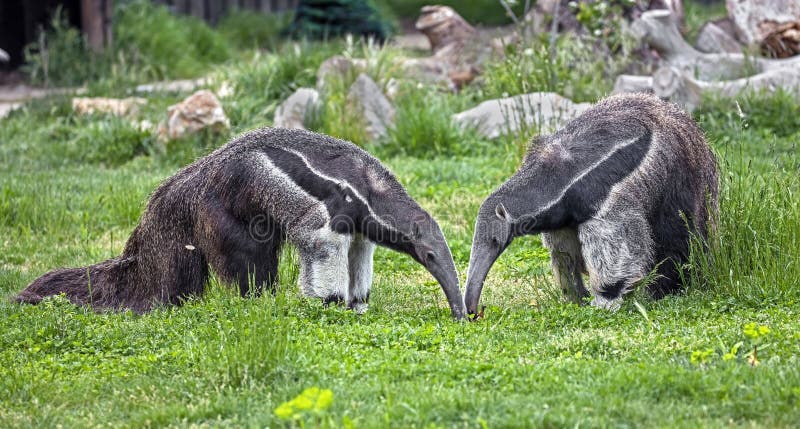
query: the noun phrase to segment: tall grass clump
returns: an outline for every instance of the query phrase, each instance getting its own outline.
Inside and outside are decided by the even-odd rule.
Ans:
[[[48,29],[40,34],[38,40],[26,48],[26,70],[33,82],[40,84],[67,86],[91,83],[104,78],[112,78],[121,82],[195,77],[204,73],[211,64],[221,63],[230,57],[231,51],[229,44],[223,36],[210,28],[202,21],[192,17],[173,16],[165,6],[142,0],[121,3],[114,10],[113,44],[102,53],[91,53],[78,29],[69,27],[64,16],[59,11],[55,14]]]
[[[193,300],[188,311],[205,321],[202,325],[191,331],[193,335],[187,339],[189,355],[200,373],[213,375],[216,387],[241,388],[270,385],[281,379],[288,379],[292,374],[292,361],[290,357],[295,350],[290,340],[294,322],[289,316],[290,307],[298,305],[295,287],[299,273],[299,261],[295,248],[287,247],[281,254],[279,266],[279,280],[272,291],[267,290],[262,297],[243,300],[239,295],[237,287],[221,283],[215,276],[209,281],[206,294]]]
[[[482,141],[474,129],[460,127],[452,122],[452,115],[463,107],[454,95],[440,92],[437,88],[426,85],[409,82],[401,89],[396,100],[397,110],[394,127],[390,129],[388,137],[381,148],[388,155],[428,156],[443,155],[467,155],[479,153],[482,146]]]
[[[344,39],[343,49],[339,54],[344,57],[352,60],[355,65],[344,73],[328,73],[325,77],[320,88],[321,106],[313,115],[311,128],[316,131],[354,142],[362,146],[376,142],[370,140],[365,130],[365,125],[363,115],[349,97],[350,89],[360,74],[364,73],[374,81],[385,94],[389,80],[401,77],[401,71],[396,60],[401,53],[398,49],[385,45],[381,46],[372,39],[356,39],[349,36]]]
[[[697,113],[699,122],[703,125],[719,154],[721,173],[720,214],[717,224],[707,243],[695,243],[691,266],[691,281],[698,287],[712,286],[714,290],[755,306],[760,306],[795,297],[800,290],[797,280],[800,276],[800,165],[797,143],[800,136],[797,116],[800,111],[800,104],[785,92],[750,94],[734,99],[710,98]],[[707,251],[701,251],[707,245]]]
[[[288,358],[291,349],[289,339],[291,323],[286,314],[286,292],[280,292],[275,296],[269,294],[261,299],[242,300],[235,289],[214,279],[208,284],[209,292],[186,310],[195,314],[205,322],[192,332],[192,336],[187,338],[189,358],[205,376],[211,375],[218,388],[239,388],[273,383],[280,377],[289,375]]]
[[[149,154],[154,147],[155,141],[149,130],[144,129],[129,119],[106,115],[78,116],[71,111],[68,99],[56,99],[35,101],[5,120],[5,124],[0,130],[0,140],[6,139],[0,153],[0,163],[17,166],[26,165],[53,168],[66,166],[93,165],[119,166],[140,155]],[[34,127],[28,125],[33,121],[40,125]]]
[[[233,66],[220,68],[217,73],[219,79],[230,82],[234,89],[234,95],[225,107],[235,131],[239,132],[271,124],[276,107],[299,87],[315,87],[317,70],[323,61],[341,51],[341,44],[334,42],[319,42],[299,41],[282,45],[273,53],[256,51],[249,60],[236,62]]]
[[[602,54],[607,48],[592,37],[562,36],[556,39],[553,48],[547,35],[540,35],[537,40],[510,44],[505,47],[505,55],[504,60],[490,63],[484,74],[483,96],[487,99],[505,97],[541,91],[558,93],[577,102],[589,101],[593,102],[609,93],[613,87],[613,80],[624,68],[627,62],[629,48],[627,42],[620,45],[618,54]]]
[[[69,21],[60,7],[55,10],[47,31],[40,31],[37,40],[25,47],[25,56],[26,64],[22,67],[32,82],[39,84],[50,84],[67,86],[81,84],[89,80],[99,77],[100,71],[108,67],[106,57],[95,56],[90,54],[80,30],[70,26]]]
[[[707,244],[707,251],[703,251],[703,243],[696,242],[691,257],[691,279],[694,286],[700,288],[710,288],[718,293],[732,296],[753,306],[762,306],[788,299],[796,298],[800,285],[796,282],[800,275],[800,180],[797,173],[775,174],[771,173],[749,174],[723,169],[720,199],[720,216]]]
[[[115,27],[115,50],[125,52],[148,78],[161,79],[176,77],[191,77],[201,75],[209,65],[222,62],[230,58],[230,47],[226,39],[206,25],[203,21],[193,17],[172,15],[165,6],[155,4],[148,1],[137,1],[119,6],[116,14],[117,20]]]

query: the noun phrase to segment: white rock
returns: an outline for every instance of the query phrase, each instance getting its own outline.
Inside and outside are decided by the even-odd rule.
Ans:
[[[590,107],[591,103],[576,103],[555,93],[545,92],[537,92],[505,98],[486,101],[471,109],[454,115],[453,120],[456,125],[463,127],[476,127],[479,133],[490,139],[496,138],[504,134],[516,132],[526,127],[537,127],[544,131],[551,131],[561,127],[568,121],[572,119]]]
[[[273,126],[278,127],[296,129],[305,129],[305,124],[309,115],[319,107],[319,94],[315,89],[309,88],[299,88],[291,95],[277,108],[274,118]]]
[[[72,108],[74,112],[80,115],[105,114],[110,114],[116,116],[134,116],[138,114],[139,108],[147,103],[147,99],[136,97],[131,97],[122,99],[98,97],[76,97],[72,99]]]
[[[4,118],[13,111],[21,107],[23,103],[11,102],[0,102],[0,119]]]
[[[362,115],[364,122],[366,135],[373,140],[377,140],[385,136],[388,132],[388,128],[393,126],[395,113],[395,109],[376,83],[368,76],[362,73],[357,78],[351,87],[349,91],[347,99],[349,105]]]
[[[633,92],[653,92],[653,80],[651,76],[624,75],[624,74],[617,77],[612,93],[615,94]]]
[[[198,88],[210,86],[211,82],[209,78],[200,78],[198,79],[191,79],[181,80],[165,81],[139,85],[135,89],[135,91],[141,93],[164,92],[184,92],[193,91]]]
[[[160,141],[166,141],[180,138],[207,128],[218,131],[230,127],[229,121],[220,102],[212,92],[207,90],[200,90],[177,104],[168,107],[168,118],[158,126],[158,136]]]

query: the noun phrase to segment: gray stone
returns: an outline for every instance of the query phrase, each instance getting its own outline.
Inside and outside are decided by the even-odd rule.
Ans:
[[[488,138],[493,139],[508,133],[513,133],[528,127],[537,127],[543,132],[548,132],[561,127],[568,121],[574,118],[590,107],[591,103],[576,103],[555,93],[545,92],[537,92],[505,98],[486,101],[471,109],[454,115],[453,119],[454,123],[461,127],[475,127],[479,133]]]
[[[739,39],[746,44],[760,44],[768,33],[773,29],[775,24],[782,24],[796,21],[800,21],[800,1],[796,0],[727,0],[726,4],[729,16],[735,25]]]
[[[733,35],[729,34],[721,27],[712,21],[709,21],[702,26],[698,35],[696,45],[697,49],[706,53],[742,53],[741,44],[737,41]]]
[[[229,121],[218,98],[209,90],[199,90],[179,103],[168,107],[167,119],[158,126],[158,140],[164,142],[180,138],[207,128],[216,131],[229,128]]]
[[[360,74],[349,90],[347,100],[349,105],[362,115],[364,123],[366,135],[373,140],[377,140],[387,135],[388,128],[392,127],[394,123],[395,109],[376,83],[370,77],[365,74]]]
[[[773,69],[744,78],[720,81],[705,81],[696,79],[687,73],[672,67],[661,67],[653,76],[654,93],[661,98],[668,99],[683,106],[687,110],[691,111],[700,105],[704,94],[713,93],[726,97],[735,97],[742,93],[763,91],[768,92],[774,92],[781,89],[800,96],[800,68],[793,68]]]
[[[320,105],[319,94],[315,89],[309,88],[299,88],[282,103],[277,109],[275,113],[273,126],[278,127],[294,129],[305,129],[306,122],[308,118]]]
[[[791,67],[800,67],[800,57],[795,57],[783,59],[771,59],[760,57],[755,57],[734,53],[703,53],[698,51],[684,40],[668,10],[653,10],[643,13],[641,18],[632,24],[632,30],[646,41],[649,46],[657,51],[667,66],[674,67],[683,72],[691,74],[702,80],[727,80],[739,78],[750,74]]]

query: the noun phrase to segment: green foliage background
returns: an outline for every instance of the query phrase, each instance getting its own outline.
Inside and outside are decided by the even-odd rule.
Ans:
[[[271,124],[276,106],[297,87],[315,85],[318,64],[335,54],[369,59],[367,73],[385,88],[390,77],[403,79],[391,60],[407,52],[342,40],[282,42],[270,33],[236,28],[235,20],[261,22],[262,17],[241,17],[203,31],[180,19],[164,27],[177,35],[208,31],[208,36],[183,42],[200,46],[229,46],[227,57],[198,56],[194,66],[162,48],[160,38],[120,24],[118,31],[135,46],[115,52],[116,58],[61,57],[65,78],[89,75],[88,96],[120,96],[141,79],[170,75],[181,65],[188,74],[210,76],[212,90],[228,81],[234,94],[221,100],[233,128],[221,134],[203,133],[162,146],[138,126],[138,121],[160,122],[166,108],[188,94],[152,94],[136,120],[73,114],[67,96],[30,102],[0,122],[0,427],[302,427],[731,427],[793,427],[800,419],[800,197],[800,130],[800,104],[794,95],[780,92],[744,95],[735,99],[709,98],[695,114],[721,162],[721,216],[704,252],[698,242],[688,268],[688,291],[654,302],[638,291],[615,313],[566,303],[552,284],[548,254],[537,237],[518,238],[492,268],[485,290],[486,318],[474,323],[452,323],[443,294],[428,273],[407,256],[378,248],[369,313],[361,316],[302,297],[297,288],[297,255],[290,247],[283,255],[277,292],[247,300],[214,278],[206,294],[179,307],[158,309],[150,314],[96,313],[56,298],[37,306],[19,306],[7,300],[38,276],[54,267],[87,265],[119,254],[154,187],[178,169],[244,131]],[[383,142],[359,140],[345,101],[349,76],[323,93],[324,109],[314,121],[315,129],[356,140],[386,163],[413,197],[440,222],[461,274],[467,269],[474,219],[482,199],[515,171],[534,128],[490,142],[451,123],[450,116],[498,94],[542,90],[560,90],[579,100],[594,101],[610,88],[616,64],[627,60],[621,52],[602,67],[578,49],[584,41],[556,40],[564,55],[553,60],[536,46],[510,47],[508,59],[489,66],[482,81],[457,94],[417,82],[403,82],[396,95],[397,123]],[[81,52],[79,37],[62,28],[57,42]],[[141,9],[145,20],[158,21],[161,10]]]

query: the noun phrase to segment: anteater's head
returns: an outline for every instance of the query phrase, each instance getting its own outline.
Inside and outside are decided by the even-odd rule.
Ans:
[[[467,314],[478,315],[478,303],[484,282],[490,269],[499,256],[508,246],[514,238],[514,222],[511,215],[497,194],[493,194],[481,206],[476,222],[467,278],[465,301]]]
[[[445,294],[453,316],[457,320],[463,319],[466,315],[463,298],[459,286],[458,275],[450,249],[443,233],[437,222],[427,213],[420,209],[409,220],[400,231],[398,239],[385,244],[389,247],[407,254],[427,269],[440,285]]]
[[[370,206],[365,206],[365,215],[359,225],[358,232],[367,236],[370,240],[397,251],[407,254],[426,268],[438,282],[445,294],[453,316],[459,320],[464,318],[466,314],[462,295],[459,286],[459,279],[450,249],[443,233],[437,222],[409,196],[401,186],[392,180],[391,186],[384,187],[382,194],[373,193]]]

